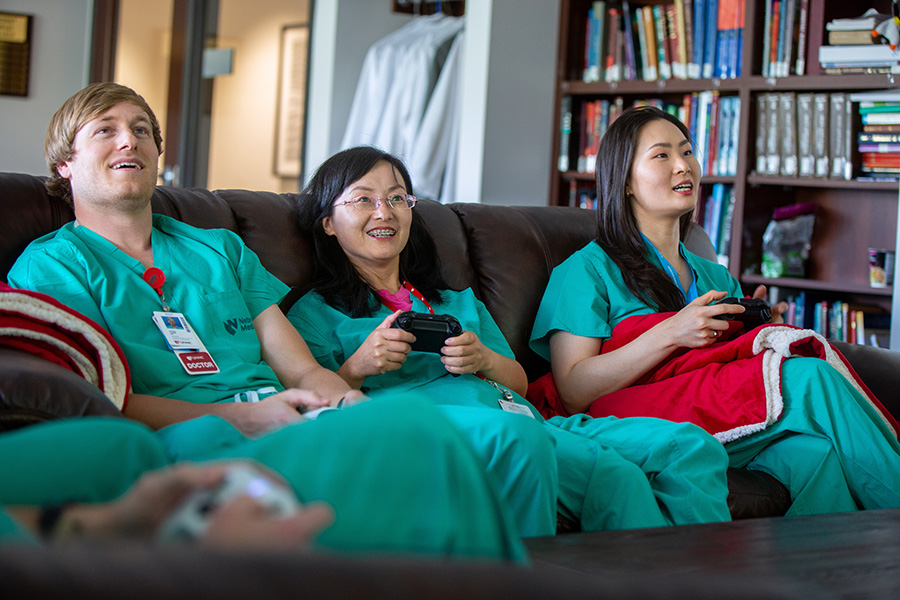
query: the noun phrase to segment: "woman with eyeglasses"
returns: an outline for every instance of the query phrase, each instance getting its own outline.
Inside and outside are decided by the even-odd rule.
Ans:
[[[580,522],[584,530],[618,529],[728,520],[725,456],[718,442],[696,427],[654,419],[596,420],[584,415],[546,422],[523,397],[527,387],[526,375],[490,314],[471,289],[455,291],[444,281],[435,244],[417,213],[409,174],[399,159],[371,147],[356,147],[338,153],[323,163],[301,194],[298,204],[301,222],[313,239],[316,269],[311,290],[293,305],[287,316],[303,336],[317,360],[377,402],[380,396],[414,388],[439,405],[464,434],[500,486],[500,493],[525,536],[551,533],[555,524],[533,518],[543,510]],[[414,334],[390,325],[405,310],[456,317],[463,332],[446,340],[440,354],[411,350]],[[549,505],[529,491],[522,478],[543,472],[557,474],[558,484]],[[551,438],[553,445],[535,448],[534,439]],[[678,437],[677,449],[669,442]]]

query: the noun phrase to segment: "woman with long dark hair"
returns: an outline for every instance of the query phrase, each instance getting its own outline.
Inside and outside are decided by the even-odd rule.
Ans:
[[[727,296],[742,297],[739,282],[724,267],[689,252],[683,244],[698,198],[700,169],[687,128],[674,116],[653,107],[628,109],[609,127],[600,145],[597,164],[598,237],[554,269],[537,316],[530,346],[551,361],[554,391],[541,398],[559,414],[589,413],[595,416],[653,416],[698,423],[723,442],[732,466],[761,470],[775,476],[789,488],[793,502],[790,515],[900,506],[900,453],[895,422],[859,382],[827,341],[790,326],[764,327],[745,332],[721,317],[738,317],[746,310],[741,305],[718,302]],[[794,340],[820,348],[824,358],[787,358],[799,350]],[[786,305],[772,306],[773,321],[780,322]],[[764,285],[753,292],[758,300],[765,296]]]

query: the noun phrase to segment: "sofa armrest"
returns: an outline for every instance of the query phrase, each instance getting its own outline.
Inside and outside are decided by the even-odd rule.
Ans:
[[[833,340],[829,340],[832,345],[842,353],[866,385],[875,396],[895,418],[900,419],[900,352],[869,346],[849,343]]]
[[[122,416],[120,412],[100,390],[76,374],[58,365],[29,353],[9,348],[0,348],[0,432],[9,430],[53,419],[82,416]]]

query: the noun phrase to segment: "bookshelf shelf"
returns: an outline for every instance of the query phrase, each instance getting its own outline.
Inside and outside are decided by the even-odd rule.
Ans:
[[[897,86],[900,82],[900,74],[845,74],[843,75],[812,75],[771,78],[759,76],[751,76],[746,78],[748,87],[754,92],[785,91],[819,91],[830,90],[834,91],[847,90],[851,91],[875,89],[883,89]]]
[[[760,103],[769,96],[836,95],[900,87],[900,73],[868,73],[826,74],[818,63],[819,47],[829,43],[826,25],[831,19],[856,17],[872,6],[882,13],[891,14],[891,0],[866,0],[854,4],[841,0],[808,0],[807,34],[805,75],[762,76],[772,63],[765,58],[767,0],[737,0],[744,5],[744,21],[738,48],[740,77],[726,78],[660,79],[652,81],[623,77],[620,81],[606,82],[605,65],[599,78],[585,82],[588,32],[588,11],[598,6],[620,10],[620,20],[625,3],[611,0],[604,4],[588,0],[560,0],[559,36],[553,157],[561,155],[563,117],[569,116],[569,171],[559,171],[556,159],[551,166],[550,205],[583,204],[584,193],[590,193],[594,174],[575,170],[590,170],[590,152],[584,164],[576,159],[587,149],[596,147],[581,141],[588,121],[605,117],[605,102],[616,109],[629,107],[632,102],[657,99],[678,110],[691,110],[698,97],[713,97],[720,110],[726,100],[739,103],[728,138],[731,148],[729,168],[704,169],[702,203],[713,197],[714,186],[726,186],[733,200],[729,243],[719,248],[720,259],[726,259],[730,270],[750,293],[758,284],[805,291],[824,300],[858,303],[873,311],[892,312],[893,288],[873,288],[868,285],[868,248],[895,248],[898,236],[898,181],[859,180],[863,158],[856,152],[849,152],[853,179],[842,179],[768,175],[758,171],[757,136]],[[796,203],[814,203],[817,209],[806,279],[766,279],[760,273],[762,237],[775,209]],[[631,14],[641,15],[643,7],[667,7],[675,0],[629,0]],[[856,131],[861,131],[861,116],[854,109],[848,116],[855,150]],[[892,325],[900,331],[900,311],[894,311]],[[704,5],[700,0],[682,0],[683,4]],[[635,56],[644,49],[634,40]],[[796,65],[789,60],[787,70],[794,74]],[[804,0],[783,0],[799,6]],[[704,145],[694,149],[702,158]],[[717,0],[720,7],[731,0]],[[634,24],[638,41],[640,25]],[[591,103],[594,113],[585,112]]]
[[[900,181],[867,181],[855,179],[849,180],[835,179],[788,177],[749,174],[747,178],[747,184],[753,186],[775,186],[837,189],[880,190],[897,192],[900,187]],[[886,200],[897,201],[897,195],[893,197],[885,196]]]
[[[843,284],[817,280],[797,278],[768,278],[754,274],[745,274],[740,277],[741,283],[752,285],[780,286],[781,287],[844,293],[891,297],[893,293],[893,287],[879,288],[874,288],[867,285],[861,285]]]

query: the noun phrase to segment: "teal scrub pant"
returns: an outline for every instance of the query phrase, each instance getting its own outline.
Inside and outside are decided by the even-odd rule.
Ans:
[[[536,420],[530,417],[481,406],[439,406],[444,415],[455,425],[457,430],[464,436],[498,491],[503,505],[512,517],[522,537],[555,535],[556,529],[558,474],[553,438]]]
[[[769,473],[788,487],[793,502],[787,514],[800,515],[900,507],[900,444],[874,408],[834,369],[822,360],[810,358],[793,358],[785,361],[781,369],[781,388],[784,401],[783,412],[777,421],[766,429],[725,445],[732,466],[745,467]]]
[[[181,460],[255,459],[282,475],[302,501],[324,501],[335,507],[336,522],[320,535],[317,545],[338,552],[387,552],[526,561],[525,550],[488,476],[460,433],[430,403],[411,396],[358,405],[313,421],[290,426],[251,440],[221,418],[209,416],[167,427],[155,434],[141,425],[121,419],[80,418],[37,425],[0,436],[0,456],[16,458],[0,462],[0,504],[39,505],[64,501],[103,502],[119,497],[143,472]]]
[[[651,418],[618,419],[614,417],[595,419],[582,414],[567,418],[555,417],[546,422],[547,428],[554,433],[560,467],[560,507],[563,515],[580,521],[584,530],[626,529],[681,524],[728,521],[726,470],[728,458],[720,443],[697,426]]]

